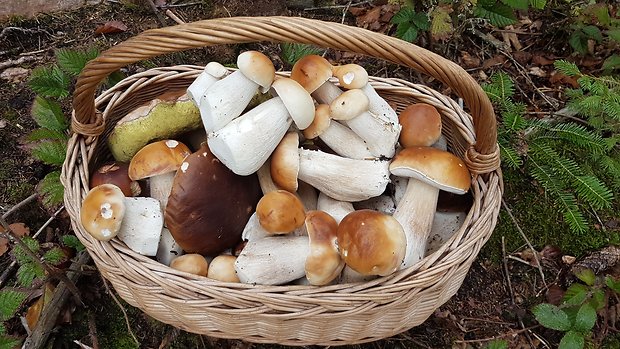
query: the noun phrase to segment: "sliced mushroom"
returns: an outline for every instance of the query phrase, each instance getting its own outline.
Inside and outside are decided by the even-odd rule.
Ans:
[[[125,199],[126,212],[117,236],[122,241],[131,249],[140,254],[147,256],[156,256],[162,232],[164,220],[159,201],[153,198],[147,197],[133,197]]]

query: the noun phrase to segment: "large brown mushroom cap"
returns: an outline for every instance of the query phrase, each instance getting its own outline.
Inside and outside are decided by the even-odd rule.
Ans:
[[[255,207],[261,196],[261,191],[256,175],[244,176],[236,175],[221,163],[211,152],[205,142],[201,149],[187,157],[176,174],[172,190],[165,211],[165,221],[176,242],[187,252],[199,253],[205,255],[216,255],[238,243],[245,225],[254,211]]]
[[[129,166],[128,163],[120,162],[111,162],[103,165],[92,173],[89,185],[91,189],[102,184],[114,184],[120,188],[125,196],[129,197],[138,195],[142,192],[139,183],[134,181],[129,178],[128,171]]]
[[[399,139],[401,146],[405,147],[420,146],[430,146],[436,142],[441,136],[442,127],[441,116],[436,108],[431,105],[423,103],[417,103],[409,106],[402,111],[399,116],[399,122],[402,127]]]
[[[310,252],[305,261],[305,267],[306,277],[311,285],[326,285],[337,277],[344,267],[344,262],[341,257],[338,250],[337,236],[338,224],[334,218],[327,213],[323,211],[314,210],[307,213],[305,223],[308,233],[310,248]]]
[[[291,71],[291,78],[296,81],[306,89],[309,93],[313,92],[332,77],[332,65],[324,58],[318,55],[307,55],[296,62]]]
[[[184,144],[175,140],[161,140],[147,145],[140,149],[133,157],[129,165],[129,177],[134,180],[138,180],[163,174],[176,171],[185,157],[191,153],[188,147]]]

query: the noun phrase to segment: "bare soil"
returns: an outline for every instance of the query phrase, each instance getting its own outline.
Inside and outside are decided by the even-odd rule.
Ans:
[[[369,348],[455,348],[484,347],[490,340],[498,338],[508,341],[510,348],[534,348],[555,347],[559,341],[559,333],[539,327],[528,309],[544,300],[547,293],[537,268],[513,259],[492,258],[522,252],[526,244],[517,238],[503,253],[499,244],[488,245],[474,264],[458,294],[440,308],[424,324],[392,338],[358,347]],[[55,49],[66,47],[75,48],[97,47],[104,49],[146,30],[161,26],[159,19],[147,6],[126,2],[108,1],[98,5],[84,7],[74,11],[40,15],[32,19],[11,19],[2,25],[18,29],[3,30],[0,39],[0,63],[29,57],[27,62],[12,65],[30,70],[53,62]],[[34,192],[35,185],[51,168],[30,158],[24,137],[36,126],[29,113],[34,94],[27,86],[27,76],[13,81],[0,79],[0,209],[5,211]],[[94,335],[102,348],[127,348],[136,347],[128,333],[120,308],[113,301],[98,274],[94,272],[81,278],[78,286],[88,308],[72,303],[65,312],[48,344],[48,348],[75,348],[74,339],[91,346]],[[478,36],[464,33],[446,42],[423,36],[421,44],[460,64],[483,82],[498,67],[509,70],[523,90],[533,112],[550,109],[510,61]],[[328,4],[322,9],[306,10],[289,6],[291,2],[280,0],[258,1],[217,1],[170,8],[186,22],[215,17],[280,15],[308,17],[339,22],[343,20],[343,8]],[[143,348],[225,348],[276,347],[209,338],[175,330],[150,318],[125,303],[131,326]],[[127,75],[155,66],[183,64],[204,64],[212,59],[225,63],[232,62],[241,49],[254,46],[235,45],[196,50],[155,59],[125,68],[122,72]],[[529,48],[512,56],[528,68],[533,59],[564,57],[569,55],[560,29],[552,30],[556,22],[549,22],[550,30],[534,35],[519,36],[523,45]],[[391,66],[368,58],[346,56],[348,60],[362,62],[372,75],[399,77],[429,84],[443,92],[449,92],[435,82],[405,68]],[[24,222],[34,230],[49,217],[50,212],[34,201],[10,217],[10,222]],[[554,254],[543,267],[548,284],[563,283],[562,274],[568,267]],[[53,241],[70,231],[67,216],[61,216],[50,225],[51,230],[43,240]],[[113,20],[121,21],[129,27],[124,33],[94,35],[96,26]],[[538,86],[549,86],[548,97],[561,103],[560,88],[549,83],[549,76],[539,77],[532,75],[533,83]],[[279,68],[286,68],[279,55],[279,46],[262,44],[258,48],[269,54]],[[582,65],[597,70],[604,54],[588,58]],[[346,12],[344,23],[365,26],[350,12]],[[603,323],[593,333],[594,343],[602,343]],[[372,28],[393,35],[394,28],[384,23]],[[4,269],[11,261],[8,254],[0,258],[0,270]],[[17,322],[9,330],[18,335],[25,335]],[[167,26],[175,23],[162,11],[158,11]],[[506,215],[501,215],[500,222],[508,227],[512,224]],[[365,4],[356,6],[366,12],[376,6]],[[68,97],[64,104],[65,112],[69,115],[70,101]],[[547,72],[552,70],[542,63],[537,65]],[[507,198],[509,204],[516,203],[518,197]],[[89,317],[95,329],[89,329]],[[513,188],[517,193],[524,188]]]

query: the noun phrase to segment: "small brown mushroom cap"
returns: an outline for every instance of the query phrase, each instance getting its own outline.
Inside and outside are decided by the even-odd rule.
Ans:
[[[399,122],[402,127],[401,132],[399,137],[399,141],[402,147],[423,146],[431,146],[440,138],[442,129],[441,116],[436,108],[431,105],[423,103],[417,103],[409,106],[402,111],[399,116]]]
[[[431,147],[412,147],[404,149],[397,154],[390,164],[389,168],[391,173],[397,176],[412,178],[422,181],[439,189],[457,194],[464,194],[469,190],[471,183],[471,178],[470,173],[464,162],[452,153]]]
[[[330,111],[331,117],[335,120],[350,120],[367,111],[369,107],[369,100],[365,93],[359,89],[353,89],[344,92],[330,103]]]
[[[303,203],[296,195],[284,190],[277,190],[268,193],[263,196],[257,204],[256,211],[260,225],[268,232],[274,234],[284,234],[289,233],[303,225],[305,218],[305,211]]]
[[[368,82],[369,77],[367,71],[361,66],[357,64],[345,64],[347,65],[335,66],[332,67],[332,72],[334,76],[338,78],[340,85],[347,89],[358,89],[364,87]]]
[[[102,184],[90,190],[87,194],[82,204],[80,212],[80,221],[86,231],[96,239],[102,241],[108,241],[115,237],[120,229],[125,212],[125,197],[120,188],[112,184]]]
[[[324,58],[318,55],[307,55],[296,62],[291,71],[291,78],[296,81],[306,89],[310,94],[316,90],[324,83],[332,77],[332,65]]]
[[[119,187],[125,196],[129,197],[138,195],[142,192],[139,183],[130,179],[128,173],[129,164],[122,162],[111,162],[103,165],[93,172],[89,183],[91,189],[102,184],[113,184]]]
[[[275,68],[272,61],[263,53],[256,51],[247,51],[239,54],[237,61],[237,65],[242,73],[249,79],[261,86],[263,91],[267,91],[275,79]]]
[[[175,175],[173,186],[165,210],[165,222],[175,240],[186,252],[214,256],[229,248],[233,247],[240,241],[242,232],[246,223],[254,211],[256,204],[261,196],[260,186],[256,175],[240,176],[233,173],[212,154],[205,142],[201,149],[187,157]]]
[[[231,282],[236,283],[240,282],[235,270],[235,262],[237,257],[230,255],[219,255],[213,259],[209,265],[207,277],[216,280],[224,282]]]
[[[171,261],[170,266],[173,269],[189,273],[206,277],[208,274],[209,264],[203,256],[199,254],[186,254],[175,258]]]
[[[129,175],[131,179],[138,180],[171,172],[176,171],[183,161],[183,159],[191,153],[190,149],[184,144],[175,140],[161,140],[147,145],[140,149],[133,157],[129,165]]]
[[[338,227],[337,237],[340,254],[347,265],[357,272],[363,275],[388,275],[397,270],[405,256],[406,248],[406,238],[404,230],[398,221],[389,215],[371,210],[364,209],[352,212],[343,218]]]
[[[299,148],[299,135],[295,132],[289,132],[282,139],[272,154],[270,167],[272,181],[280,188],[286,190],[292,193],[296,192],[298,188],[298,176],[300,165]]]
[[[340,255],[338,249],[337,238],[338,222],[325,211],[309,211],[306,215],[305,223],[308,233],[310,248],[310,252],[306,259],[305,266],[306,277],[311,285],[325,285],[329,283],[337,277],[343,269],[345,264]]]
[[[329,105],[325,104],[318,104],[315,109],[315,116],[313,121],[310,126],[303,130],[303,134],[306,139],[314,139],[320,136],[325,130],[329,128],[331,121]]]

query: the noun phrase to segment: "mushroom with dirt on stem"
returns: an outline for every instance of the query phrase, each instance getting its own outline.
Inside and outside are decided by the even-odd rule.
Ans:
[[[302,130],[308,127],[313,122],[315,109],[313,100],[306,90],[293,80],[288,78],[280,78],[273,83],[272,88],[278,96],[260,104],[243,115],[232,121],[220,130],[208,134],[208,143],[210,148],[219,160],[235,173],[241,175],[248,175],[257,171],[267,160],[289,128],[293,120],[298,128]]]
[[[279,187],[292,191],[298,179],[305,182],[334,199],[351,202],[364,200],[383,193],[389,181],[388,161],[379,160],[369,160],[351,159],[323,152],[298,148],[299,140],[297,133],[289,133],[281,141],[271,159],[271,168],[272,178]]]
[[[471,176],[464,162],[454,154],[431,147],[411,147],[404,149],[397,154],[390,165],[390,172],[397,176],[409,178],[406,190],[402,198],[398,203],[393,216],[403,227],[406,233],[407,241],[407,253],[400,269],[409,268],[424,257],[428,238],[436,209],[439,190],[443,190],[458,194],[464,194],[469,190],[471,183]]]

